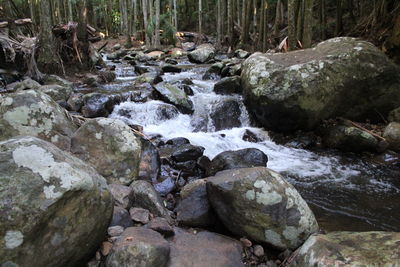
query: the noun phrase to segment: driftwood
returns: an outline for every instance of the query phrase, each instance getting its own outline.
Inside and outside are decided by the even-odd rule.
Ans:
[[[64,40],[68,39],[72,37],[73,39],[77,29],[78,23],[76,22],[70,22],[67,24],[58,24],[54,26],[52,30],[54,35]],[[86,26],[86,27],[88,35],[89,35],[88,40],[93,43],[96,42],[100,41],[102,38],[102,34],[99,32],[93,27],[89,25]]]
[[[1,21],[0,24],[0,28],[6,28],[12,26],[10,25],[21,26],[32,24],[32,20],[29,18],[25,18],[23,19],[19,19],[12,21],[13,20],[7,21]]]

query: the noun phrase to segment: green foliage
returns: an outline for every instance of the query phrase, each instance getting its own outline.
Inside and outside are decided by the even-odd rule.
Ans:
[[[167,13],[160,15],[160,30],[162,31],[161,38],[163,43],[170,44],[174,45],[176,41],[176,37],[175,34],[177,30],[176,29],[170,22],[171,18],[171,14],[172,13],[168,12]],[[152,38],[155,31],[156,25],[156,19],[154,15],[151,20],[148,24],[146,31],[147,37]]]

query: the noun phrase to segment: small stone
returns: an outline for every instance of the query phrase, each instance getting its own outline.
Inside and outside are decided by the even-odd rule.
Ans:
[[[266,265],[268,266],[266,267],[277,267],[278,266],[274,261],[270,260],[271,261],[267,261]]]
[[[124,230],[125,229],[121,226],[118,225],[116,226],[109,227],[107,231],[109,236],[113,237],[118,236],[120,236]]]
[[[254,248],[254,252],[253,252],[255,256],[260,257],[261,257],[265,255],[264,248],[260,245],[255,245]]]
[[[129,211],[132,219],[133,221],[142,223],[143,224],[147,224],[149,221],[150,213],[148,210],[141,208],[131,208]]]
[[[244,247],[251,247],[252,245],[252,243],[249,239],[245,238],[240,238],[240,242],[242,243]]]
[[[98,251],[96,251],[95,259],[98,261],[102,260],[101,259],[101,253]]]
[[[101,244],[100,251],[103,256],[107,256],[109,253],[113,245],[111,242],[106,241]]]

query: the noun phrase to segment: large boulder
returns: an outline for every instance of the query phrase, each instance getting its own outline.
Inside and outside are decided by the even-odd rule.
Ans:
[[[214,85],[214,92],[218,94],[228,94],[241,93],[241,81],[239,76],[234,76],[230,77],[226,77],[222,79]]]
[[[400,107],[398,108],[397,108],[391,111],[388,116],[388,120],[391,122],[399,122],[400,124]]]
[[[396,122],[391,122],[385,129],[383,136],[388,142],[391,148],[395,150],[400,151],[400,123]]]
[[[166,102],[174,105],[183,113],[189,114],[193,113],[193,104],[192,102],[184,91],[178,87],[172,84],[162,82],[154,86],[155,89],[157,93],[159,99]]]
[[[83,160],[93,165],[99,173],[107,179],[108,183],[114,183],[128,185],[137,178],[139,169],[139,164],[141,153],[141,145],[140,138],[135,136],[130,127],[120,120],[116,119],[100,118],[90,120],[85,123],[76,131],[71,140],[71,152]]]
[[[55,101],[67,101],[72,93],[73,91],[72,87],[68,86],[62,86],[55,84],[51,85],[46,85],[40,86],[37,90],[44,93],[48,95]]]
[[[240,267],[244,266],[242,259],[242,251],[243,249],[241,243],[228,237],[223,236],[218,234],[206,231],[202,231],[197,233],[191,233],[179,228],[175,228],[175,235],[170,243],[170,260],[168,266],[171,267],[180,267],[184,266],[199,267],[207,266],[208,267]]]
[[[293,266],[370,266],[400,266],[400,233],[388,232],[333,232],[325,235],[321,234],[311,236],[298,251],[293,262]]]
[[[381,114],[385,116],[391,110],[397,107],[400,100],[400,68],[388,59],[384,53],[370,43],[353,38],[344,37],[331,39],[319,44],[314,48],[286,53],[256,53],[243,62],[241,78],[244,95],[249,108],[261,124],[268,129],[279,131],[291,131],[299,129],[312,129],[323,119],[341,116],[357,120],[381,120]]]
[[[205,63],[210,60],[214,58],[215,54],[215,49],[212,45],[208,44],[204,44],[200,45],[193,51],[188,54],[188,57],[191,62],[200,64]]]
[[[69,150],[70,146],[70,137],[75,131],[77,127],[67,115],[65,110],[62,108],[47,95],[43,93],[32,90],[28,90],[10,94],[0,97],[0,141],[5,140],[12,137],[21,135],[34,136],[50,142],[64,150]]]
[[[212,206],[223,223],[230,231],[239,236],[245,236],[255,241],[264,243],[282,250],[289,249],[294,249],[298,247],[312,234],[318,231],[318,225],[314,216],[307,204],[293,186],[286,181],[282,176],[275,172],[263,167],[256,167],[254,168],[247,168],[228,170],[217,173],[214,177],[208,177],[207,188],[208,196]]]
[[[233,151],[225,151],[221,153],[214,157],[207,171],[211,176],[218,172],[224,170],[241,168],[262,167],[267,167],[268,158],[266,154],[262,151],[258,149],[254,148],[249,148]]]
[[[105,180],[90,166],[70,154],[59,149],[50,143],[33,137],[21,137],[8,140],[0,143],[0,234],[0,265],[5,266],[75,266],[82,260],[91,255],[105,236],[113,211],[113,201]]]
[[[151,267],[155,266],[160,267],[166,266],[168,262],[170,249],[168,242],[164,239],[162,235],[152,230],[141,227],[130,227],[125,230],[115,243],[110,252],[106,260],[106,267],[118,267],[123,266],[130,267],[134,267],[138,266],[143,267]]]

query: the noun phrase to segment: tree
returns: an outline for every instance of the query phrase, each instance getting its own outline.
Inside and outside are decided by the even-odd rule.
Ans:
[[[57,51],[56,42],[52,32],[52,20],[50,5],[50,0],[40,0],[40,31],[39,42],[40,48],[37,61],[39,69],[43,72],[48,73],[61,73],[62,71],[61,63]]]
[[[294,50],[296,47],[297,42],[296,29],[296,22],[295,18],[296,8],[295,10],[296,4],[296,0],[288,0],[288,49],[290,50]]]
[[[313,34],[313,24],[314,26],[313,17],[313,0],[304,0],[305,2],[304,15],[304,24],[303,37],[302,42],[303,48],[307,48],[311,47],[312,38]]]
[[[160,45],[160,0],[155,0],[155,8],[156,12],[155,21],[155,36],[154,45],[155,47],[159,47]]]

